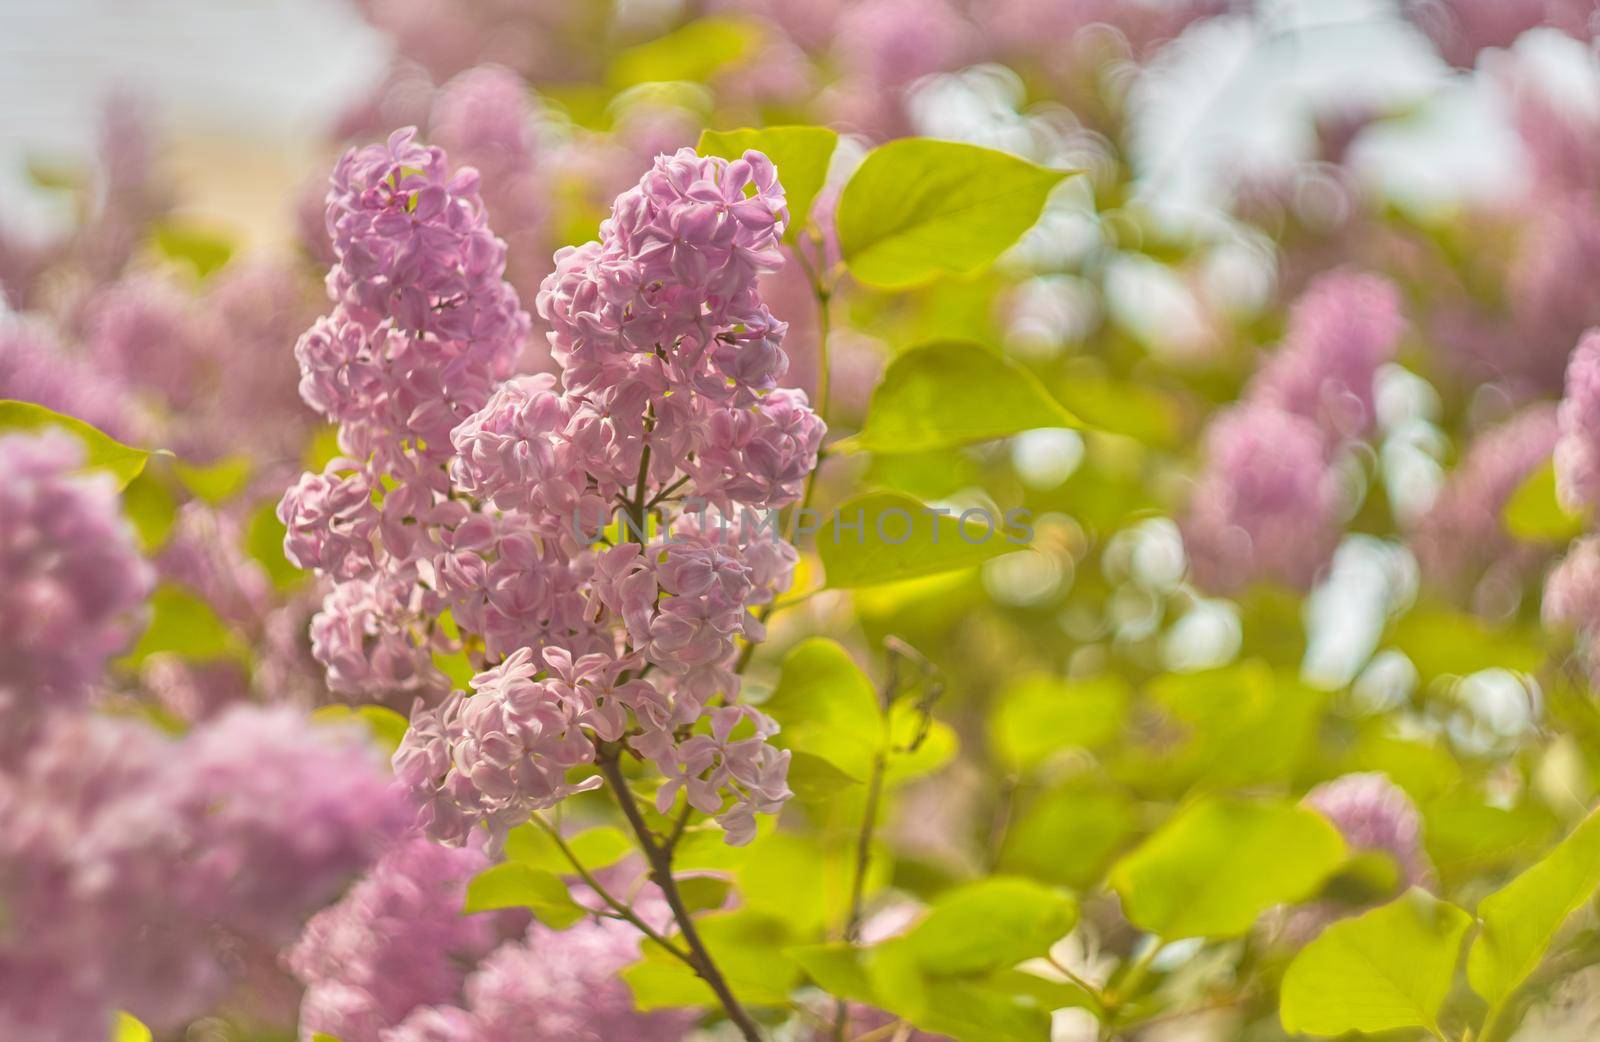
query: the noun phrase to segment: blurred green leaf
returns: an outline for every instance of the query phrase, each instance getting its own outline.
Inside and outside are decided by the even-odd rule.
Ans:
[[[486,869],[469,881],[463,913],[468,914],[508,908],[526,908],[544,924],[558,930],[566,929],[588,914],[571,896],[565,883],[553,873],[516,862],[505,862]]]
[[[1331,924],[1296,956],[1284,975],[1279,1013],[1286,1032],[1330,1037],[1353,1031],[1369,1033],[1422,1026],[1438,1036],[1438,1015],[1451,987],[1462,941],[1473,920],[1467,913],[1415,887],[1393,902],[1356,917]]]
[[[844,187],[837,214],[837,229],[844,260],[852,275],[864,283],[894,288],[912,286],[946,274],[969,274],[993,262],[1038,220],[1051,189],[1070,172],[1043,168],[1005,153],[968,144],[917,138],[900,138],[872,150]]]
[[[1566,920],[1591,899],[1600,883],[1600,810],[1589,814],[1551,853],[1522,873],[1505,887],[1483,899],[1476,909],[1483,925],[1469,952],[1468,970],[1471,987],[1495,1009],[1502,1007],[1518,987],[1534,972]]]
[[[703,130],[697,149],[702,155],[738,159],[748,150],[760,151],[774,163],[788,203],[789,221],[783,239],[791,243],[809,220],[812,205],[825,180],[839,136],[833,129],[816,126],[773,126],[761,128],[744,128],[727,131]]]
[[[85,469],[109,472],[115,479],[120,492],[144,470],[147,462],[154,453],[122,444],[86,422],[33,403],[0,399],[0,434],[22,431],[27,432],[56,428],[78,437],[85,447]]]
[[[1444,675],[1465,675],[1492,668],[1524,672],[1536,671],[1547,655],[1538,631],[1515,624],[1494,627],[1474,616],[1438,605],[1423,604],[1415,608],[1396,623],[1391,636],[1392,643],[1407,655],[1424,679]]]
[[[607,79],[619,89],[645,83],[676,80],[703,82],[728,66],[753,55],[760,45],[763,34],[758,24],[742,18],[717,16],[699,19],[657,38],[621,51],[613,61]]]
[[[785,952],[792,940],[782,921],[769,915],[744,910],[709,914],[696,919],[697,930],[735,995],[750,1006],[785,1006],[790,988],[799,980],[800,969]],[[716,1003],[705,983],[673,956],[654,945],[645,944],[642,960],[623,970],[621,976],[633,993],[636,1005],[643,1011],[676,1007],[702,1007]]]
[[[891,754],[886,764],[885,779],[894,785],[938,771],[952,761],[959,750],[959,738],[954,729],[943,721],[929,718],[911,702],[903,700],[894,703],[889,711],[888,727]]]
[[[1586,517],[1568,513],[1558,500],[1554,461],[1550,460],[1532,472],[1517,488],[1504,509],[1503,520],[1509,533],[1519,539],[1531,542],[1567,543],[1583,533]]]
[[[332,723],[359,721],[370,733],[379,746],[392,755],[403,739],[409,727],[409,722],[406,717],[387,707],[374,704],[355,706],[340,704],[331,704],[317,708],[312,714],[313,720]]]
[[[844,790],[863,783],[863,779],[855,777],[845,772],[824,757],[803,751],[791,750],[791,759],[786,780],[798,799],[805,803],[829,800]]]
[[[68,160],[37,155],[29,155],[24,158],[25,172],[30,183],[37,187],[53,191],[79,191],[88,187],[89,174],[81,165]]]
[[[979,344],[943,340],[911,348],[895,356],[874,393],[862,433],[837,445],[842,450],[856,449],[880,453],[918,452],[995,439],[1042,427],[1079,427],[1082,423],[1055,400],[1031,372]]]
[[[262,566],[278,590],[286,592],[298,586],[308,578],[310,574],[297,568],[285,556],[283,544],[287,529],[277,517],[275,504],[267,502],[253,512],[244,534],[244,550]]]
[[[816,535],[816,548],[825,570],[828,589],[854,588],[915,578],[973,566],[1019,548],[1011,535],[970,519],[965,525],[947,511],[937,517],[930,508],[909,497],[894,492],[872,492],[856,496],[839,505]]]
[[[800,642],[783,659],[777,689],[761,708],[780,724],[778,745],[820,758],[850,778],[866,780],[874,757],[885,745],[877,696],[872,684],[843,647],[833,640],[817,637]]]
[[[732,880],[724,877],[704,875],[678,877],[677,882],[678,888],[685,907],[690,913],[722,908],[726,903],[733,888]]]
[[[1338,832],[1321,814],[1289,803],[1204,797],[1178,812],[1169,822],[1112,868],[1110,879],[1131,922],[1168,940],[1192,937],[1233,937],[1247,932],[1262,912],[1275,905],[1307,898],[1345,861],[1345,845]]]
[[[1071,680],[1046,674],[1031,674],[1015,679],[1001,693],[990,717],[990,743],[997,756],[1014,771],[1028,771],[1038,766],[1055,753],[1066,748],[1095,748],[1118,738],[1125,723],[1132,693],[1127,681],[1113,674],[1085,680]]]
[[[937,974],[971,974],[1010,966],[1043,954],[1070,931],[1077,918],[1077,905],[1070,895],[1032,880],[996,875],[943,894],[933,904],[928,915],[903,939],[922,971]]]
[[[184,263],[192,267],[198,277],[205,278],[225,265],[234,254],[234,244],[226,234],[216,229],[177,219],[169,219],[156,224],[153,233],[153,242],[158,252],[166,258]]]
[[[230,628],[202,598],[179,586],[164,584],[156,588],[149,601],[150,621],[134,648],[124,660],[124,664],[134,666],[155,653],[169,653],[190,661],[210,661],[244,655],[243,650]]]
[[[1086,890],[1099,881],[1109,862],[1136,829],[1137,819],[1131,799],[1120,793],[1071,785],[1045,794],[1023,810],[1005,835],[999,861],[1001,869],[1050,883]]]
[[[1086,426],[1132,438],[1146,445],[1167,446],[1175,444],[1180,436],[1180,411],[1171,397],[1150,387],[1101,375],[1070,372],[1051,384],[1052,394]]]
[[[512,829],[507,835],[505,853],[507,860],[563,875],[570,874],[574,871],[570,861],[544,829],[533,823],[528,823]],[[634,851],[634,845],[619,829],[609,826],[595,826],[564,838],[568,848],[587,871],[595,871],[610,867]]]
[[[254,462],[246,456],[233,456],[205,466],[191,465],[178,460],[174,464],[174,470],[178,477],[193,495],[209,504],[218,505],[238,495],[248,484],[254,472]]]
[[[133,526],[143,550],[148,554],[164,545],[177,519],[179,504],[163,480],[155,474],[153,468],[146,468],[126,486],[123,492],[123,511]]]

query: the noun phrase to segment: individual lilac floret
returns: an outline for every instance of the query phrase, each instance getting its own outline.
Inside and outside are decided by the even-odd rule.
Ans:
[[[1558,492],[1564,506],[1573,510],[1600,505],[1600,329],[1585,335],[1574,350],[1567,367],[1565,388],[1558,415],[1559,439],[1554,449]]]
[[[506,938],[520,920],[510,913],[467,916],[461,913],[468,881],[490,863],[482,851],[468,847],[445,847],[421,837],[413,837],[395,846],[339,902],[314,916],[284,961],[306,990],[300,1015],[303,1036],[319,1031],[349,1042],[375,1042],[419,1007],[460,1003],[463,983],[471,968]]]
[[[1196,582],[1205,590],[1221,593],[1236,591],[1254,581],[1267,580],[1306,589],[1331,557],[1337,540],[1338,488],[1326,460],[1324,434],[1310,419],[1271,406],[1247,403],[1232,408],[1214,421],[1205,438],[1205,464],[1182,527]]]
[[[152,569],[142,560],[121,510],[113,479],[105,473],[83,473],[84,449],[69,434],[41,434],[0,437],[0,630],[0,752],[15,749],[42,713],[80,705],[112,655],[125,648],[136,631],[136,614],[152,586]]]
[[[1316,422],[1332,440],[1362,436],[1375,421],[1374,380],[1379,366],[1393,358],[1404,326],[1398,291],[1386,279],[1352,272],[1337,272],[1319,277],[1295,300],[1283,344],[1263,367],[1248,392],[1250,396]]]

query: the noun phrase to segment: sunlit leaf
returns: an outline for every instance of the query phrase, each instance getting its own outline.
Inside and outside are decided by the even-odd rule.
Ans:
[[[1040,956],[1070,931],[1077,918],[1077,904],[1068,894],[1036,882],[1020,878],[996,876],[952,890],[935,900],[926,918],[905,937],[905,943],[924,972],[940,974],[969,974],[1013,965],[1031,957]]]
[[[1076,418],[1049,395],[1037,378],[1019,365],[977,344],[944,340],[911,348],[895,356],[874,393],[863,432],[840,445],[880,453],[918,452],[1004,437],[1034,428],[1081,426]]]
[[[1266,908],[1307,898],[1345,861],[1345,846],[1337,830],[1321,815],[1290,803],[1208,798],[1192,803],[1113,867],[1109,880],[1122,899],[1125,914],[1132,922],[1169,940],[1190,937],[1230,937],[1246,933]]]
[[[1039,218],[1050,190],[1069,173],[1046,169],[1005,153],[968,144],[902,137],[871,151],[844,187],[837,214],[837,229],[843,257],[851,273],[862,282],[888,287],[907,287],[946,274],[965,274],[983,268],[1016,242]]]
[[[132,1015],[126,1012],[119,1012],[116,1016],[116,1021],[112,1034],[112,1042],[152,1042],[152,1033],[149,1028]]]
[[[708,79],[719,71],[752,55],[760,44],[763,33],[757,24],[746,19],[719,16],[699,19],[653,40],[625,49],[616,56],[610,69],[609,80],[616,87],[626,87],[649,82],[682,80],[700,82]]]
[[[519,862],[505,862],[486,869],[469,881],[463,912],[469,914],[506,908],[526,908],[543,923],[555,929],[565,929],[583,918],[588,913],[573,900],[565,883],[552,872],[536,869]]]
[[[222,503],[236,496],[246,487],[254,473],[254,463],[246,456],[233,456],[208,465],[192,465],[179,461],[174,463],[173,469],[186,488],[197,498],[214,505]]]
[[[1003,530],[1003,520],[981,510],[963,522],[950,509],[939,512],[899,493],[872,491],[840,503],[816,535],[816,548],[824,566],[827,587],[835,589],[854,588],[920,577],[973,566],[1019,548],[1015,533]]]
[[[530,823],[513,828],[507,835],[505,853],[508,860],[559,874],[571,874],[574,870],[571,862],[545,829]],[[627,856],[635,849],[633,844],[619,829],[609,826],[596,826],[563,838],[567,847],[586,870],[595,871],[609,867]]]
[[[1132,800],[1122,793],[1070,786],[1044,794],[1024,809],[1006,832],[999,863],[1003,870],[1056,884],[1084,889],[1098,882],[1111,859],[1135,832],[1138,820]]]
[[[318,708],[312,714],[312,718],[320,722],[333,723],[358,722],[368,730],[378,745],[391,755],[397,749],[409,727],[407,718],[387,707],[374,704],[351,706],[340,704],[332,704]]]
[[[741,157],[747,149],[761,152],[773,162],[784,190],[789,211],[789,221],[783,240],[792,242],[809,219],[812,204],[825,181],[830,161],[838,141],[837,132],[826,127],[810,126],[774,126],[723,131],[703,130],[697,150],[704,155],[735,159]]]
[[[1354,1031],[1371,1033],[1409,1027],[1424,1027],[1437,1034],[1437,1019],[1452,982],[1463,939],[1473,920],[1465,911],[1414,888],[1393,902],[1352,918],[1333,923],[1297,955],[1284,975],[1280,1000],[1280,1016],[1286,1032],[1331,1037]]]
[[[749,911],[717,912],[697,917],[697,927],[706,946],[738,999],[752,1006],[779,1006],[787,1003],[789,990],[799,978],[799,967],[784,953],[793,941],[783,921],[771,916]],[[714,1005],[716,1000],[706,984],[676,958],[654,945],[644,945],[642,960],[621,971],[640,1010]]]
[[[999,758],[1014,770],[1026,771],[1039,765],[1057,751],[1072,747],[1095,748],[1118,737],[1125,721],[1132,692],[1126,681],[1114,674],[1086,680],[1069,680],[1044,674],[1033,674],[1018,678],[1003,690],[990,717],[990,743]]]
[[[154,246],[162,256],[189,265],[199,277],[204,278],[226,265],[234,252],[234,245],[229,236],[218,230],[183,220],[169,219],[156,224],[153,235]]]
[[[1469,979],[1474,990],[1496,1008],[1501,1007],[1538,966],[1555,937],[1569,917],[1592,898],[1600,882],[1600,810],[1590,814],[1555,849],[1503,888],[1480,901],[1477,911],[1483,926],[1470,951],[1468,962]]]
[[[118,490],[123,489],[142,472],[153,453],[122,444],[86,422],[33,403],[0,399],[0,435],[20,431],[35,431],[55,427],[78,437],[85,447],[85,469],[108,472],[116,479]]]
[[[874,686],[841,645],[827,638],[810,638],[793,647],[784,658],[777,688],[762,708],[781,725],[777,743],[786,748],[821,758],[849,778],[864,780],[870,771],[873,758],[885,745]]]
[[[160,653],[172,654],[189,661],[213,661],[243,654],[238,639],[227,625],[203,599],[182,587],[165,584],[156,588],[149,601],[150,621],[134,648],[124,660],[127,665],[136,665],[152,655]]]

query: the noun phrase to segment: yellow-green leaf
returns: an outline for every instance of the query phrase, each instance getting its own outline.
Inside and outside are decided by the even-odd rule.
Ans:
[[[1034,375],[1016,363],[975,343],[941,341],[910,348],[894,358],[873,395],[863,430],[841,446],[879,453],[913,453],[995,439],[1043,427],[1081,427],[1080,421],[1053,398]]]
[[[1069,172],[1043,168],[1006,153],[968,144],[902,137],[871,151],[843,189],[837,216],[837,229],[844,260],[851,273],[862,282],[892,288],[912,286],[946,274],[968,274],[985,267],[1011,246],[1038,220],[1050,191]]]
[[[1416,887],[1394,901],[1356,917],[1333,923],[1297,955],[1285,973],[1280,994],[1280,1015],[1285,1031],[1327,1037],[1353,1032],[1373,1033],[1418,1026],[1437,1033],[1437,1017],[1451,986],[1463,939],[1473,919],[1464,911]]]
[[[152,1033],[149,1028],[132,1015],[126,1012],[119,1012],[116,1017],[116,1022],[113,1029],[112,1042],[152,1042]]]
[[[1109,880],[1122,899],[1125,915],[1134,923],[1169,940],[1190,937],[1231,937],[1246,933],[1266,908],[1310,897],[1345,860],[1345,844],[1336,829],[1318,813],[1286,802],[1204,798],[1188,806],[1113,867]]]
[[[625,49],[615,57],[608,78],[615,87],[623,88],[649,82],[682,81],[703,82],[722,69],[753,54],[762,40],[761,28],[750,20],[734,17],[715,16],[699,19],[650,41]]]
[[[118,490],[123,489],[142,472],[153,453],[122,444],[84,421],[29,402],[0,400],[0,435],[21,431],[34,431],[56,428],[78,437],[85,447],[85,469],[104,471],[116,478]]]
[[[1591,899],[1600,883],[1600,810],[1590,813],[1553,851],[1498,891],[1481,900],[1477,910],[1483,926],[1470,950],[1468,964],[1469,980],[1474,990],[1496,1008],[1503,1006],[1517,988],[1535,971],[1566,919]]]
[[[1022,543],[1014,532],[1003,531],[1004,519],[979,510],[964,523],[951,511],[934,509],[896,492],[871,492],[851,498],[837,507],[816,535],[816,548],[824,566],[827,588],[840,589],[877,585],[971,567],[1017,549]]]
[[[1516,538],[1532,542],[1548,542],[1565,543],[1583,533],[1586,517],[1568,512],[1559,501],[1554,463],[1551,459],[1535,470],[1517,487],[1505,508],[1503,518],[1508,532]]]
[[[508,908],[526,908],[543,923],[555,929],[566,929],[588,914],[571,896],[565,883],[552,872],[539,869],[517,862],[506,862],[486,869],[469,882],[463,910],[465,914]]]

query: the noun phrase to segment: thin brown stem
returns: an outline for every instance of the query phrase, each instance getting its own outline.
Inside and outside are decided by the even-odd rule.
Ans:
[[[598,762],[601,772],[611,789],[650,866],[652,879],[661,891],[673,915],[689,954],[688,964],[713,992],[731,1021],[747,1042],[763,1042],[760,1029],[734,994],[701,938],[692,916],[684,903],[672,872],[671,854],[649,827],[621,770],[616,750],[602,752]]]

